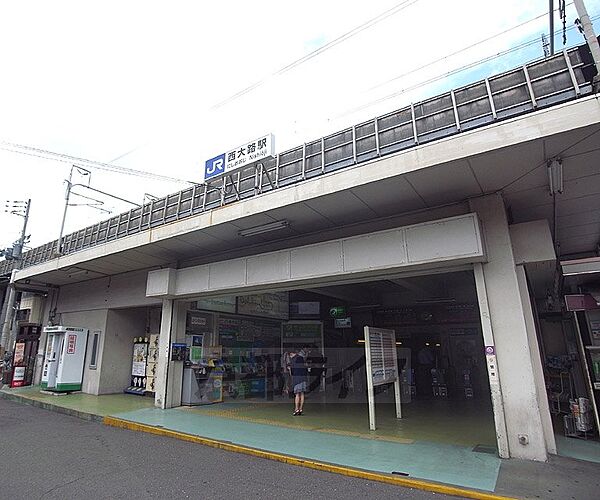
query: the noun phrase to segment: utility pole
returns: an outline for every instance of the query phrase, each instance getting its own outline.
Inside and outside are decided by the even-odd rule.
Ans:
[[[555,52],[554,41],[554,0],[549,0],[549,26],[550,48],[550,56],[553,56]]]
[[[83,197],[102,204],[104,202],[76,193],[72,193],[72,189],[77,186],[80,186],[86,189],[133,205],[139,208],[141,207],[139,204],[97,189],[90,187],[91,177],[91,172],[84,168],[73,164],[70,171],[69,178],[65,182],[67,185],[65,196],[65,204],[59,234],[55,251],[56,256],[62,255],[62,242],[68,207],[75,205],[69,203],[71,194]],[[88,177],[88,184],[73,183],[72,180],[74,168],[82,175]],[[89,203],[85,205],[100,209],[97,205],[89,204]]]
[[[13,247],[12,258],[17,259],[17,265],[11,276],[11,281],[8,286],[8,293],[5,299],[4,309],[4,322],[2,326],[2,333],[0,339],[0,345],[7,351],[11,351],[14,340],[11,333],[17,299],[17,293],[12,282],[16,271],[22,267],[23,261],[23,249],[26,238],[26,232],[30,211],[31,199],[28,199],[26,203],[20,202],[13,202],[12,210],[5,210],[24,218],[23,225],[20,238]]]
[[[587,43],[589,47],[597,71],[597,75],[594,79],[595,88],[600,80],[600,47],[586,8],[583,0],[574,0],[574,3],[580,23],[582,29]]]

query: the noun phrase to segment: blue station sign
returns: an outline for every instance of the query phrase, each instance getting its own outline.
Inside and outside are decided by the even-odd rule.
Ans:
[[[205,162],[204,181],[234,172],[253,163],[274,155],[274,138],[273,134],[268,134],[257,139],[248,142],[231,150],[214,157]]]

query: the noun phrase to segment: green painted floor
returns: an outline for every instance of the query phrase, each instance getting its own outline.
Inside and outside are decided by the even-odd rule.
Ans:
[[[117,394],[97,396],[79,393],[58,396],[41,393],[38,386],[14,389],[2,389],[7,393],[61,407],[102,416],[111,415],[128,420],[274,452],[357,468],[387,473],[400,472],[415,477],[490,491],[494,491],[501,462],[494,453],[474,452],[473,448],[477,445],[495,449],[495,438],[491,409],[472,401],[453,402],[446,400],[414,401],[403,406],[403,420],[395,419],[393,404],[381,402],[376,405],[378,430],[369,432],[367,407],[365,403],[331,402],[327,404],[307,401],[303,417],[292,417],[292,404],[289,400],[229,402],[199,407],[184,407],[167,410],[155,409],[153,399],[125,394]]]
[[[113,394],[96,396],[79,392],[61,395],[54,395],[40,392],[40,386],[30,386],[21,388],[3,388],[2,392],[25,397],[29,399],[62,407],[86,413],[103,416],[145,408],[155,407],[153,398],[124,394]]]
[[[395,418],[395,405],[390,403],[377,403],[376,408],[377,431],[369,431],[368,410],[366,403],[306,403],[303,417],[292,417],[293,403],[279,400],[271,402],[246,400],[245,402],[229,402],[213,405],[190,407],[183,410],[192,413],[222,417],[249,422],[373,439],[407,443],[415,441],[426,441],[470,447],[481,445],[495,448],[496,440],[492,409],[474,401],[457,401],[441,400],[415,401],[403,405],[403,418],[399,420]]]
[[[489,491],[494,491],[500,466],[500,460],[493,454],[474,452],[470,447],[426,441],[415,441],[404,443],[323,432],[243,421],[230,418],[217,418],[211,411],[193,411],[183,408],[164,410],[149,408],[114,415],[117,417],[136,422],[274,452],[361,469],[387,473],[399,472],[414,477]],[[302,418],[307,420],[311,418],[307,412]]]

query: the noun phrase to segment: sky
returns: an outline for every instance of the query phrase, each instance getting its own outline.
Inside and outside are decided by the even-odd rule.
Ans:
[[[543,56],[541,33],[548,33],[547,0],[455,0],[302,1],[298,2],[268,0],[219,2],[130,0],[94,2],[46,0],[0,3],[1,76],[0,81],[0,144],[13,143],[201,183],[204,161],[268,132],[275,134],[277,153],[343,128]],[[37,246],[57,238],[64,208],[65,181],[72,165],[69,161],[60,162],[0,149],[0,201],[32,199],[29,227],[30,246]],[[186,184],[92,169],[91,176],[82,177],[75,171],[73,180],[139,204],[147,193],[158,196],[178,191]],[[68,208],[65,234],[111,216],[105,212],[81,205]],[[0,212],[0,249],[10,245],[20,236],[22,217]],[[73,191],[99,199],[114,216],[133,205],[79,188]],[[585,0],[590,17],[600,16],[600,0]],[[569,30],[567,46],[583,43],[582,35],[573,29]],[[572,27],[576,16],[573,5],[567,5],[567,27]],[[489,62],[460,72],[455,70],[488,57]],[[538,39],[518,51],[510,48]],[[562,49],[561,35],[556,37],[556,49]],[[74,197],[72,203],[84,203],[85,199]],[[562,25],[556,15],[555,30]]]

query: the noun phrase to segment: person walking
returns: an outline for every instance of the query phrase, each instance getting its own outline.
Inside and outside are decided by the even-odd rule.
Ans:
[[[293,416],[300,416],[303,414],[303,410],[305,395],[307,388],[307,369],[305,361],[305,354],[303,349],[292,354],[291,365],[292,385],[295,396],[295,408]]]

